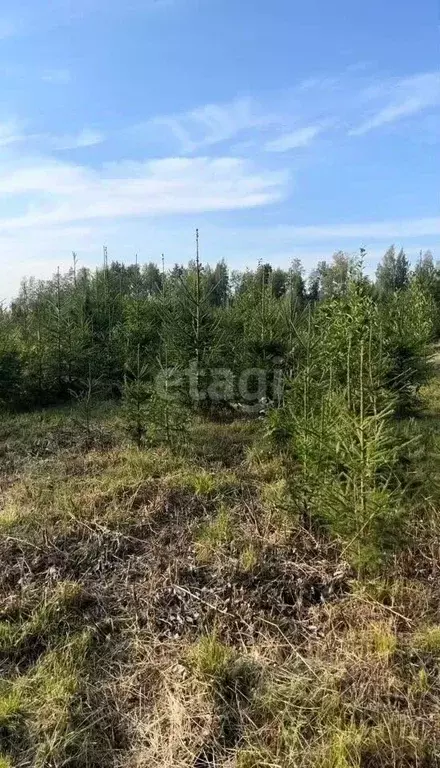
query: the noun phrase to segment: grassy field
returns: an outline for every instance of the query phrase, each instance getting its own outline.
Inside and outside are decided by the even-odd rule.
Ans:
[[[263,422],[240,420],[227,424],[194,419],[186,447],[177,454],[161,446],[140,451],[126,441],[115,405],[102,405],[95,413],[91,432],[85,429],[78,411],[67,408],[3,418],[0,425],[1,476],[0,553],[0,767],[118,766],[126,768],[362,768],[440,765],[440,599],[439,574],[440,382],[436,375],[425,391],[425,413],[415,421],[402,423],[402,430],[417,439],[411,449],[416,459],[408,531],[400,550],[376,571],[361,572],[351,564],[346,543],[334,534],[301,524],[293,499],[294,471],[267,447]]]

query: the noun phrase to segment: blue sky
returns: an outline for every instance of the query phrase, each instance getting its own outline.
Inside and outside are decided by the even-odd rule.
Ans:
[[[440,109],[439,24],[437,0],[370,0],[366,3],[347,0],[57,0],[2,0],[0,11],[0,259],[3,277],[2,296],[11,296],[23,275],[50,276],[57,266],[69,267],[72,249],[77,251],[82,264],[93,266],[100,261],[104,243],[111,258],[157,260],[164,251],[167,264],[185,261],[194,253],[194,229],[199,226],[203,259],[213,262],[224,256],[232,269],[255,265],[259,257],[285,267],[298,256],[308,270],[336,250],[367,249],[370,270],[389,244],[403,245],[412,258],[429,246],[440,259],[439,174]]]

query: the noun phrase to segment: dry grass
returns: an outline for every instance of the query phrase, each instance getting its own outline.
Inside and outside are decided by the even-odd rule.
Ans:
[[[257,422],[222,424],[194,420],[188,445],[178,457],[165,447],[140,451],[125,444],[117,428],[117,414],[106,405],[88,440],[64,409],[4,421],[2,455],[0,533],[0,766],[156,768],[427,768],[440,765],[440,635],[438,611],[439,524],[434,491],[417,508],[413,542],[376,578],[359,580],[345,559],[344,543],[302,527],[289,498],[282,463],[266,451]]]

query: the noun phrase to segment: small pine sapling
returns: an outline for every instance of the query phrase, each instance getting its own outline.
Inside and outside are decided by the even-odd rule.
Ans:
[[[147,365],[141,363],[140,348],[138,345],[134,369],[126,368],[124,387],[123,390],[123,418],[127,432],[139,448],[141,448],[146,438],[149,419],[149,406],[151,399],[151,386],[148,375],[148,369]]]

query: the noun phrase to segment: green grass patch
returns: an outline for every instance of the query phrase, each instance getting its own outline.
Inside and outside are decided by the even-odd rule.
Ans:
[[[202,526],[198,534],[195,542],[197,557],[200,563],[205,563],[220,555],[233,541],[235,532],[233,515],[230,509],[222,505],[214,518]]]
[[[440,655],[440,625],[433,625],[420,630],[412,636],[412,647],[419,650],[435,655]]]
[[[81,622],[81,606],[88,598],[82,586],[74,582],[60,582],[55,589],[43,598],[35,608],[27,616],[26,606],[16,621],[8,620],[0,621],[0,654],[14,656],[18,653],[23,653],[28,648],[31,652],[33,641],[46,644],[55,641],[61,629],[68,633],[76,623]]]
[[[190,664],[198,674],[208,681],[218,683],[222,681],[235,656],[231,648],[225,645],[213,634],[201,637],[199,641],[190,648],[188,652],[188,660]]]

